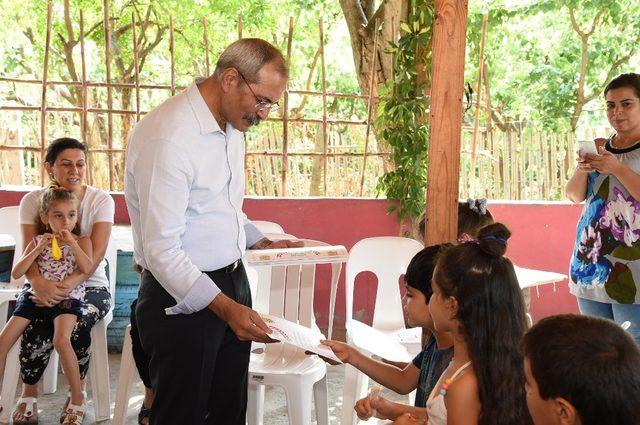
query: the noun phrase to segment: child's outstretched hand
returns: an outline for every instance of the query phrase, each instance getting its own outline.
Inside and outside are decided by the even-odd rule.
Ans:
[[[332,340],[321,340],[320,343],[327,346],[331,348],[335,355],[344,363],[352,363],[357,352],[357,350],[345,343],[340,342]],[[326,359],[324,360],[334,365],[334,363]]]
[[[393,425],[424,425],[427,423],[425,419],[419,418],[418,418],[410,413],[405,413],[398,417],[393,423]]]
[[[397,405],[378,394],[371,394],[357,401],[354,408],[358,417],[362,420],[367,420],[373,417],[388,420],[393,420],[398,417],[399,413],[395,407]]]

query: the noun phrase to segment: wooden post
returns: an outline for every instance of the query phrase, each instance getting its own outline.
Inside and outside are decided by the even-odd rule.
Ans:
[[[203,36],[205,52],[206,73],[206,77],[210,77],[210,64],[209,49],[208,34],[206,21],[204,17],[202,17],[201,20],[203,27]]]
[[[525,170],[526,176],[525,180],[528,193],[527,194],[527,199],[531,199],[532,188],[534,187],[534,181],[533,176],[534,168],[532,165],[532,149],[534,139],[533,138],[533,130],[530,128],[524,145],[525,151]]]
[[[509,154],[508,135],[511,130],[506,131],[501,133],[501,154],[500,158],[502,166],[501,168],[502,178],[502,199],[510,199],[510,182],[509,169],[510,159]]]
[[[289,80],[287,80],[287,85],[283,97],[283,112],[282,117],[283,121],[282,123],[283,127],[282,160],[281,189],[281,196],[287,196],[287,183],[288,161],[288,126],[289,110],[288,112],[289,104]],[[289,29],[287,39],[287,47],[286,60],[289,67],[291,66],[291,61],[292,39],[294,28],[294,21],[293,17],[290,17],[289,22]]]
[[[551,148],[549,154],[550,158],[549,169],[551,181],[551,188],[550,195],[553,195],[558,185],[558,177],[557,179],[558,171],[558,163],[557,159],[558,141],[558,134],[554,133],[551,140]]]
[[[504,159],[503,171],[504,197],[503,199],[511,199],[511,187],[512,183],[511,168],[512,157],[511,156],[511,136],[512,130],[509,130],[503,134],[503,139],[502,143]]]
[[[139,64],[138,43],[136,33],[136,23],[135,12],[132,12],[131,18],[132,20],[132,45],[134,56],[134,79],[135,87],[136,109],[136,122],[140,121],[140,94],[139,71]],[[144,31],[144,28],[141,29]]]
[[[463,107],[462,102],[464,87],[464,68],[468,5],[467,0],[435,0],[436,19],[434,25],[430,120],[431,124],[428,161],[429,163],[426,196],[426,220],[425,245],[456,241],[457,233],[457,206],[459,187],[460,145]]]
[[[237,23],[238,27],[238,39],[242,39],[243,37],[243,22],[241,14],[240,16],[239,14]]]
[[[328,149],[328,137],[327,130],[328,132],[327,120],[326,87],[326,71],[325,64],[324,41],[324,34],[323,21],[321,17],[319,24],[320,46],[321,71],[322,103],[322,114],[323,157],[323,193],[326,197],[327,191],[327,175],[328,155],[327,157]]]
[[[378,27],[378,22],[376,19],[374,27],[374,41],[371,60],[371,64],[369,86],[369,93],[367,103],[367,123],[363,156],[363,161],[360,182],[359,196],[362,198],[366,172],[367,156],[372,121],[373,97],[374,85],[376,81],[376,64],[377,54],[378,36],[379,32]]]
[[[83,10],[80,10],[80,49],[81,57],[82,101],[81,126],[82,139],[89,151],[87,154],[87,168],[86,166],[88,184],[93,185],[93,175],[91,163],[91,153],[89,141],[90,135],[88,125],[88,119],[87,115],[88,111],[88,92],[86,76],[86,62],[85,51],[84,28]]]
[[[103,19],[105,39],[105,64],[107,88],[107,106],[108,110],[107,115],[108,129],[107,138],[108,148],[111,153],[113,147],[113,117],[111,112],[113,109],[113,99],[111,81],[111,73],[110,62],[111,58],[110,45],[110,38],[111,34],[109,20],[109,0],[103,0]],[[114,170],[113,157],[110,153],[108,156],[109,178],[109,189],[113,191]]]
[[[484,54],[487,30],[488,12],[484,11],[482,17],[482,30],[479,54],[478,77],[478,81],[476,93],[476,104],[474,118],[474,125],[472,141],[471,172],[471,181],[475,180],[476,168],[477,142],[479,134],[479,121],[481,105],[484,68]]]
[[[526,199],[524,196],[524,189],[526,188],[526,184],[524,180],[525,176],[525,142],[526,138],[524,133],[522,129],[518,133],[518,148],[517,153],[518,171],[517,175],[518,185],[518,200],[522,199]]]
[[[541,133],[539,140],[540,167],[541,177],[540,176],[541,185],[541,192],[540,190],[541,197],[538,199],[547,199],[548,185],[547,170],[548,170],[546,158],[546,154],[545,150],[547,133]]]
[[[48,76],[49,58],[51,40],[52,18],[52,3],[49,1],[47,5],[47,15],[45,49],[42,80],[41,98],[40,119],[41,128],[40,129],[41,142],[40,151],[40,176],[41,184],[44,185],[44,166],[45,154],[47,143],[47,115],[46,100]]]
[[[174,48],[175,50],[174,43],[174,33],[173,18],[171,15],[169,18],[169,33],[170,37],[169,42],[170,60],[171,64],[171,83],[170,81],[171,89],[171,96],[175,95],[176,90],[175,83],[175,69]]]

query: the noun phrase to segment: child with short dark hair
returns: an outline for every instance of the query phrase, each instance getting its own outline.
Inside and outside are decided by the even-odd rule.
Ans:
[[[612,321],[600,318],[570,314],[564,314],[543,319],[530,329],[523,339],[522,346],[525,357],[525,367],[527,404],[535,425],[557,424],[574,425],[600,425],[605,424],[628,425],[640,423],[640,348],[631,336]]]
[[[375,415],[379,418],[392,420],[406,412],[412,412],[418,408],[424,409],[427,397],[441,374],[447,366],[453,354],[451,334],[435,331],[429,312],[428,303],[432,293],[431,280],[438,255],[452,245],[442,244],[425,248],[416,254],[408,265],[404,278],[406,286],[405,309],[410,326],[421,326],[431,330],[431,335],[423,350],[412,362],[401,368],[394,365],[378,361],[360,353],[356,348],[338,341],[324,341],[323,343],[331,348],[339,359],[354,366],[380,384],[401,394],[407,394],[417,388],[415,407],[388,401],[379,395],[373,400],[368,396],[356,402],[355,409],[359,417],[366,420]]]

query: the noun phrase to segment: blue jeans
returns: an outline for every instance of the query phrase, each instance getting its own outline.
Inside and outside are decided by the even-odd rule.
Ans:
[[[585,315],[600,317],[612,320],[619,324],[628,321],[632,324],[627,331],[633,336],[636,341],[640,342],[640,304],[613,304],[600,302],[577,297],[580,312]]]

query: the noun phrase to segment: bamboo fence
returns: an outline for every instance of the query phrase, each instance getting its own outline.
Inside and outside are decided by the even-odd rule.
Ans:
[[[48,5],[45,50],[42,79],[27,79],[2,76],[0,82],[24,85],[37,85],[41,87],[40,105],[0,105],[0,114],[39,112],[40,133],[37,142],[26,146],[15,142],[7,135],[0,140],[0,154],[17,151],[13,158],[41,169],[46,147],[51,138],[56,137],[46,119],[60,113],[80,114],[81,132],[77,135],[89,146],[89,183],[114,191],[122,190],[123,157],[126,145],[126,140],[115,140],[115,118],[138,120],[148,112],[141,109],[141,90],[167,91],[167,97],[185,88],[175,85],[174,32],[173,17],[169,17],[169,48],[171,85],[140,83],[135,14],[132,14],[132,44],[135,78],[133,83],[113,82],[111,70],[112,54],[111,42],[112,20],[109,13],[109,0],[103,0],[104,57],[106,80],[101,82],[87,81],[83,16],[80,12],[80,53],[82,64],[82,81],[59,81],[48,79],[53,14],[51,4]],[[362,102],[366,101],[369,108],[379,98],[360,94],[328,92],[325,65],[325,40],[323,22],[319,20],[319,36],[321,91],[287,89],[278,115],[268,118],[269,125],[278,124],[281,129],[279,136],[268,130],[268,137],[253,138],[246,153],[248,191],[258,194],[285,196],[290,195],[335,195],[343,191],[338,189],[344,176],[343,172],[336,173],[337,178],[328,175],[330,170],[335,171],[340,159],[359,159],[363,162],[367,155],[381,158],[368,174],[366,194],[372,194],[378,177],[382,172],[382,157],[387,157],[388,153],[370,149],[368,142],[364,149],[354,145],[346,150],[344,144],[333,145],[329,142],[340,140],[333,130],[347,126],[365,127],[367,136],[373,123],[370,114],[361,120],[330,117],[328,106],[329,100],[346,99]],[[322,186],[316,191],[301,187],[300,176],[290,176],[290,170],[300,166],[300,159],[313,159],[319,158]],[[47,97],[48,87],[81,87],[82,101],[80,105],[53,106],[49,104]],[[293,95],[299,98],[318,97],[322,100],[322,113],[320,117],[291,116],[292,105],[290,100]],[[321,138],[320,150],[293,150],[291,129],[293,125],[302,127],[304,132],[317,132]],[[106,114],[106,143],[92,143],[87,122],[90,114]],[[135,94],[134,108],[124,109],[114,107],[114,90],[131,89]],[[31,177],[25,178],[25,167],[21,167],[20,174],[3,175],[2,183],[31,184],[43,184],[45,177],[42,171],[38,182]],[[93,88],[106,89],[106,107],[90,107],[88,100],[88,91]],[[211,74],[210,51],[207,21],[201,18],[206,74]],[[291,55],[294,20],[290,17],[286,56],[289,60]],[[359,186],[347,191],[353,196],[363,192],[365,172]],[[265,185],[255,180],[266,180],[262,173],[268,173],[269,184]],[[242,37],[242,19],[238,18],[238,36]],[[107,175],[100,179],[96,171],[107,169]],[[290,183],[297,187],[293,192],[287,189]],[[359,168],[349,171],[359,174]],[[378,144],[370,143],[375,149]],[[372,78],[369,93],[374,82]]]
[[[248,194],[268,196],[375,196],[377,180],[384,172],[389,153],[381,149],[373,131],[373,107],[380,99],[374,95],[375,72],[371,72],[368,94],[339,93],[327,91],[324,26],[321,19],[318,24],[319,41],[318,45],[321,91],[310,90],[309,86],[317,61],[313,60],[306,88],[300,89],[286,88],[278,115],[273,114],[262,127],[246,136],[247,150],[245,157]],[[88,182],[113,191],[123,190],[123,169],[126,144],[116,129],[116,121],[138,120],[147,113],[141,101],[142,90],[160,92],[166,98],[184,89],[176,84],[176,66],[174,58],[174,19],[169,17],[169,34],[170,85],[141,83],[136,18],[132,15],[132,46],[135,77],[133,82],[114,82],[111,71],[112,53],[111,41],[112,23],[108,0],[103,0],[103,10],[105,81],[87,81],[84,16],[79,14],[81,81],[61,81],[49,78],[53,10],[48,4],[45,49],[41,80],[0,76],[0,83],[40,87],[40,105],[0,104],[0,122],[16,120],[15,132],[0,129],[1,184],[43,184],[45,179],[42,164],[47,143],[64,132],[63,114],[78,114],[80,124],[76,135],[89,145]],[[472,125],[464,128],[461,154],[460,195],[501,199],[561,199],[564,185],[574,166],[574,136],[570,134],[549,134],[529,129],[516,132],[501,132],[491,128],[480,129],[478,107]],[[80,105],[50,105],[49,89],[63,86],[81,90]],[[344,101],[360,104],[363,117],[340,117],[329,106]],[[114,91],[133,90],[134,96],[133,107],[124,109],[114,104]],[[206,74],[211,72],[210,51],[207,21],[201,18]],[[302,116],[297,112],[310,99],[319,99],[320,116]],[[39,131],[21,127],[19,114],[38,114]],[[89,116],[106,116],[106,128],[102,128],[99,141],[95,142],[96,125],[90,125]],[[106,89],[106,108],[90,102],[91,93]],[[290,17],[286,47],[286,58],[291,59],[294,20]],[[370,65],[374,71],[378,41],[376,37]],[[488,83],[485,106],[489,115],[490,103]],[[242,38],[243,22],[238,18],[238,36]],[[24,144],[21,138],[30,140]]]

